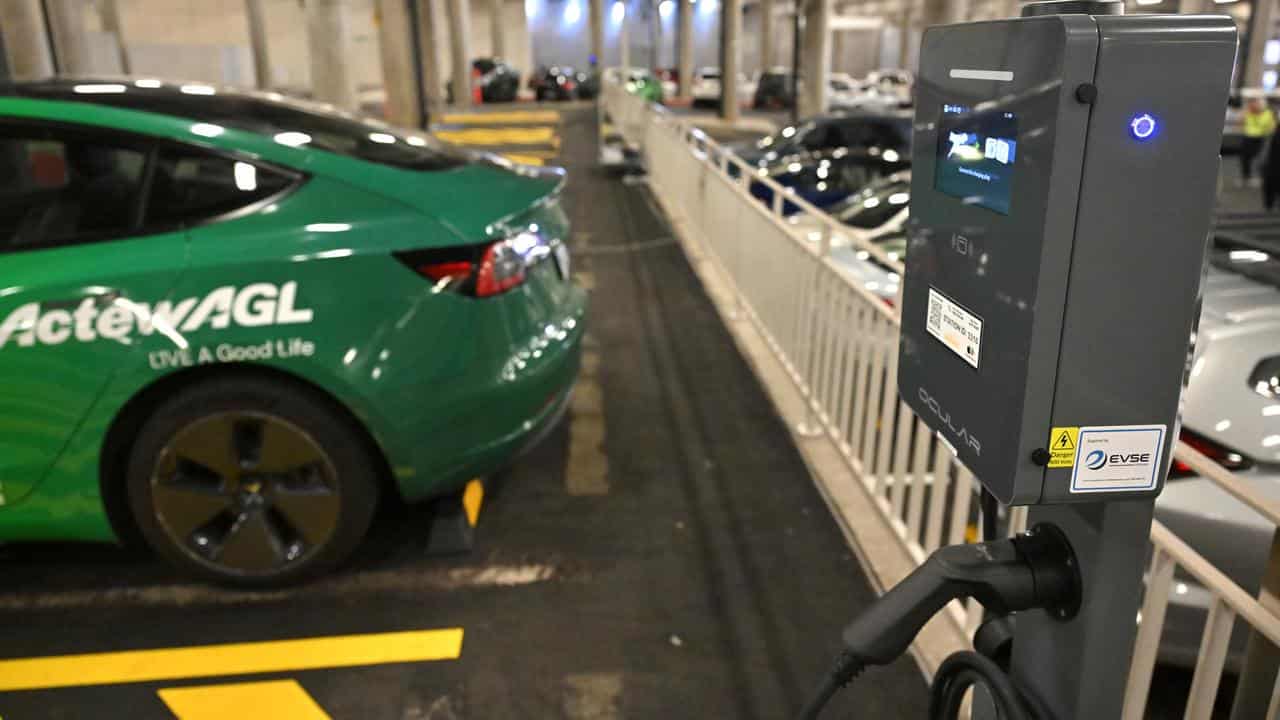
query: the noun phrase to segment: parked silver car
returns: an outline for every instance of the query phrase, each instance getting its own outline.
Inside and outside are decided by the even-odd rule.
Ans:
[[[1195,354],[1184,401],[1182,439],[1237,474],[1265,496],[1280,501],[1280,254],[1262,249],[1248,238],[1220,230],[1211,251]],[[1258,590],[1275,530],[1274,525],[1212,483],[1175,462],[1167,486],[1157,502],[1157,518],[1252,595]],[[1190,577],[1178,576],[1172,592],[1161,649],[1163,660],[1189,665],[1195,661],[1211,596]],[[1233,665],[1243,647],[1245,630],[1239,622],[1231,650]]]

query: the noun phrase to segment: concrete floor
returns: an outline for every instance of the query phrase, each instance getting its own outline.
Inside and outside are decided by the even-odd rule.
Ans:
[[[872,599],[872,593],[773,410],[734,346],[644,188],[595,168],[595,112],[572,108],[557,123],[559,161],[571,169],[566,202],[574,224],[575,265],[581,282],[594,288],[586,363],[572,413],[547,441],[501,476],[485,502],[473,553],[433,558],[425,553],[426,508],[388,511],[352,566],[316,584],[281,592],[242,594],[179,581],[144,553],[97,546],[31,545],[0,547],[0,659],[437,628],[461,628],[466,633],[459,659],[227,677],[0,693],[0,718],[173,718],[157,692],[162,689],[253,680],[295,679],[329,718],[784,718],[793,715],[836,652],[841,626]],[[913,662],[870,670],[836,701],[827,718],[924,718],[927,689]]]

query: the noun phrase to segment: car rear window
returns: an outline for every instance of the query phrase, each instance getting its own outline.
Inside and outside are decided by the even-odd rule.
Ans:
[[[1215,267],[1235,273],[1275,288],[1280,288],[1280,254],[1270,251],[1271,243],[1266,242],[1252,243],[1236,239],[1221,233],[1215,237],[1208,261]],[[1264,241],[1277,239],[1263,235],[1259,239]]]
[[[1251,388],[1260,395],[1267,398],[1273,398],[1280,397],[1280,356],[1272,356],[1264,359],[1256,365],[1249,377],[1248,382]]]
[[[295,178],[280,172],[246,162],[208,153],[192,148],[162,148],[157,154],[150,196],[147,203],[146,222],[148,226],[168,226],[197,223],[234,212],[276,195],[290,186]]]

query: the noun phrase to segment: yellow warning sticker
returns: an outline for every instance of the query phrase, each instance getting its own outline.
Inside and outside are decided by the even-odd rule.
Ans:
[[[1055,427],[1051,429],[1049,449],[1050,453],[1049,468],[1066,468],[1073,467],[1076,455],[1079,432],[1079,427]]]

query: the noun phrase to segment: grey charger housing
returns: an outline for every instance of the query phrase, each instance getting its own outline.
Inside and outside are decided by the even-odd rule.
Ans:
[[[903,288],[898,380],[902,399],[947,442],[990,492],[1006,505],[1082,502],[1155,496],[1162,488],[1178,431],[1180,397],[1188,372],[1220,161],[1221,136],[1237,42],[1235,23],[1228,17],[1184,15],[1097,15],[1069,13],[934,27],[924,32],[917,78],[911,206]]]

